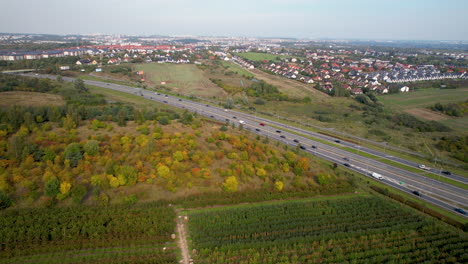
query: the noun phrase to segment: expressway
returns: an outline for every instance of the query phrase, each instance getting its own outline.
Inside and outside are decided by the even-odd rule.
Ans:
[[[453,212],[454,208],[460,207],[465,208],[468,204],[468,191],[464,189],[433,179],[375,160],[364,157],[358,153],[368,153],[384,159],[389,159],[415,168],[417,164],[370,149],[361,146],[353,143],[340,140],[332,137],[301,129],[288,125],[244,113],[226,109],[165,94],[128,86],[91,80],[84,80],[85,84],[111,89],[136,95],[165,104],[184,109],[223,122],[228,122],[237,126],[241,125],[246,129],[263,136],[280,141],[285,144],[295,147],[299,146],[304,151],[338,164],[345,166],[354,171],[372,178],[372,172],[377,173],[384,177],[379,180],[388,185],[409,193],[417,190],[420,194],[419,198],[439,206]],[[53,75],[25,74],[26,76],[56,79]],[[452,179],[467,183],[467,178],[457,175],[450,175]],[[63,77],[64,81],[73,82],[74,78]],[[337,146],[346,147],[354,151],[347,151]],[[315,140],[311,138],[319,139],[320,141]],[[323,143],[325,140],[328,144]]]

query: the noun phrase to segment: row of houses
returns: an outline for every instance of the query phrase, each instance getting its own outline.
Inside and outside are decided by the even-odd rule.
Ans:
[[[447,79],[468,79],[468,74],[465,72],[448,72],[442,73],[439,69],[435,68],[431,68],[423,67],[425,68],[409,69],[402,69],[398,68],[390,71],[382,71],[369,73],[364,76],[368,78],[374,79],[380,81],[384,81],[388,83],[397,83],[419,81],[425,81]]]
[[[91,56],[103,54],[112,54],[124,52],[143,54],[150,54],[154,52],[158,52],[173,53],[194,50],[191,46],[178,47],[166,45],[152,46],[124,45],[103,45],[99,46],[84,46],[75,48],[40,51],[0,51],[0,60],[11,61],[40,59],[58,57],[74,56],[91,55]]]
[[[232,56],[232,57],[231,61],[241,66],[242,67],[249,69],[253,69],[256,67],[250,63],[237,56]]]
[[[83,48],[77,48],[73,49],[54,50],[46,51],[0,51],[0,60],[10,61],[25,60],[41,59],[48,58],[60,57],[73,56],[79,56],[87,54],[94,54],[95,50]]]

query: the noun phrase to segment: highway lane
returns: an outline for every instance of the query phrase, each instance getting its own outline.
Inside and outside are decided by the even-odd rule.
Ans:
[[[351,148],[359,151],[365,153],[371,154],[383,159],[387,159],[396,162],[418,169],[419,164],[402,158],[386,154],[379,151],[364,147],[358,144],[354,144],[354,143],[343,140],[339,140],[333,137],[310,131],[297,128],[293,126],[289,126],[278,122],[269,120],[261,117],[253,116],[254,120],[258,121],[259,123],[263,122],[277,126],[282,127],[294,132],[309,136],[319,139],[327,141],[333,144]],[[450,175],[445,175],[440,172],[444,170],[439,170],[432,168],[429,170],[421,170],[421,171],[433,173],[439,177],[443,177],[451,179],[468,185],[468,178],[463,176],[454,174]],[[239,115],[243,115],[243,113],[239,113]]]
[[[291,146],[297,146],[298,143],[304,146],[304,150],[322,158],[329,160],[338,164],[343,164],[343,158],[346,157],[351,161],[346,163],[353,165],[352,169],[361,168],[357,171],[369,177],[368,171],[375,171],[385,176],[383,182],[393,186],[397,182],[403,182],[402,186],[408,190],[413,189],[421,191],[427,199],[432,195],[431,199],[435,199],[438,205],[443,204],[443,207],[450,210],[454,207],[465,207],[468,203],[467,196],[467,192],[460,188],[413,173],[376,161],[361,157],[358,152],[363,152],[361,146],[357,146],[353,144],[357,149],[356,153],[345,151],[335,147],[281,130],[286,129],[319,138],[323,140],[337,140],[330,137],[319,134],[313,134],[303,130],[287,125],[239,112],[225,109],[160,93],[157,93],[139,88],[130,87],[122,85],[88,80],[83,80],[86,84],[115,90],[145,97],[152,100],[193,111],[205,116],[213,118],[222,122],[230,122],[238,126],[240,119],[244,121],[243,127],[254,132],[280,141]],[[54,79],[55,76],[34,75],[33,77],[46,77]],[[64,77],[64,81],[74,81],[73,78]],[[280,129],[268,126],[269,123],[282,128]],[[436,199],[442,196],[447,202]],[[343,144],[352,143],[342,141],[339,144]],[[276,130],[281,131],[281,133],[276,132]],[[294,143],[294,138],[298,141]],[[263,126],[258,123],[263,123]]]

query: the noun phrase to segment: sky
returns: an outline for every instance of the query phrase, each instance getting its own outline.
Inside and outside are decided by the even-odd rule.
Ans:
[[[7,33],[72,34],[91,34],[95,33],[133,35],[161,35],[178,36],[182,35],[203,36],[266,37],[285,37],[319,39],[364,39],[387,40],[468,40],[468,0],[43,0],[0,0],[0,7],[3,11],[0,17],[0,32]]]

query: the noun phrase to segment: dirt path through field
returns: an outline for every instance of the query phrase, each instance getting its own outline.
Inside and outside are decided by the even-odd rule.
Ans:
[[[184,217],[180,216],[178,216],[177,221],[178,245],[181,250],[182,258],[182,264],[191,264],[190,259],[189,251],[187,242],[185,225],[184,221]]]

